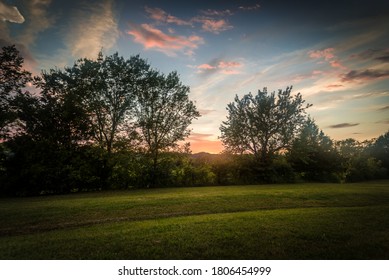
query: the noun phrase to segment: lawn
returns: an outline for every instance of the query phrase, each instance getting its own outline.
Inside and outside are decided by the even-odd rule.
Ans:
[[[187,188],[172,188],[89,193],[26,198],[0,199],[0,259],[389,259],[389,180],[365,183],[347,184],[307,184],[209,187]]]

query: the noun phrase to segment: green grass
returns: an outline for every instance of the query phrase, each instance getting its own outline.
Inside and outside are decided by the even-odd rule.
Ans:
[[[10,199],[0,199],[0,259],[389,259],[389,181],[352,184],[311,184],[178,188],[75,194],[71,195]]]

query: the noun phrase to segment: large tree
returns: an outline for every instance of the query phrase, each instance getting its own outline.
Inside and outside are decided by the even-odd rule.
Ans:
[[[146,62],[138,56],[134,56],[129,59],[125,59],[116,53],[105,57],[100,53],[96,60],[84,58],[77,61],[74,65],[63,70],[56,69],[43,73],[40,86],[47,95],[54,96],[58,96],[60,102],[74,113],[79,123],[72,123],[75,125],[82,125],[85,139],[83,140],[91,140],[95,142],[109,153],[110,155],[116,141],[121,137],[132,136],[135,131],[133,117],[133,109],[135,105],[137,84],[149,69],[150,67]],[[84,121],[87,121],[87,130],[85,127]],[[74,126],[72,131],[77,131]]]
[[[178,141],[182,140],[189,135],[190,131],[188,127],[194,119],[200,116],[194,104],[188,97],[189,87],[182,84],[177,73],[173,71],[167,75],[162,74],[155,70],[150,70],[144,78],[137,91],[137,103],[135,108],[137,123],[143,143],[152,159],[151,182],[152,186],[156,184],[158,161],[160,153],[176,146]]]
[[[339,181],[341,178],[341,158],[332,140],[320,130],[312,119],[308,118],[297,138],[293,142],[291,148],[287,155],[287,159],[291,164],[295,172],[297,172],[302,179],[313,181]]]
[[[16,118],[16,113],[13,104],[13,100],[17,95],[22,93],[28,82],[31,82],[31,74],[23,68],[24,59],[20,56],[19,52],[14,45],[3,47],[0,53],[0,138],[8,136],[9,131],[9,126]]]
[[[235,153],[246,153],[253,154],[256,160],[263,164],[267,164],[275,153],[289,148],[292,142],[301,129],[306,120],[306,109],[312,105],[308,104],[306,106],[301,94],[291,95],[292,87],[287,87],[286,90],[279,90],[277,94],[274,92],[269,93],[265,87],[262,92],[259,90],[257,95],[247,94],[240,98],[236,96],[234,102],[228,104],[227,109],[228,112],[227,121],[224,121],[220,127],[221,133],[221,140],[227,151]]]

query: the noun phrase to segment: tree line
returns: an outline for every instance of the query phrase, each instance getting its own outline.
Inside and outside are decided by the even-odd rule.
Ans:
[[[189,87],[182,84],[177,72],[163,74],[138,55],[125,59],[117,53],[105,57],[100,51],[96,60],[84,58],[77,60],[73,66],[61,69],[55,68],[35,76],[23,69],[23,60],[15,46],[6,46],[0,53],[0,194],[5,195],[32,195],[108,189],[122,189],[134,187],[191,186],[209,185],[307,181],[353,181],[388,177],[388,150],[389,134],[382,135],[378,139],[361,143],[355,140],[333,141],[320,130],[305,110],[312,105],[306,103],[300,94],[291,95],[292,86],[283,91],[269,93],[266,88],[254,95],[248,94],[227,105],[227,120],[220,125],[221,138],[226,150],[221,155],[192,154],[189,144],[179,145],[190,133],[189,124],[200,116],[194,102],[189,99]]]

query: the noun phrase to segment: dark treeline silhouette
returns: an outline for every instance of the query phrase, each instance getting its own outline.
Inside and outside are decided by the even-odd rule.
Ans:
[[[389,132],[375,140],[360,142],[353,139],[333,141],[321,131],[305,111],[308,107],[300,94],[292,96],[290,87],[283,91],[269,93],[266,88],[255,96],[250,93],[241,99],[237,96],[227,107],[227,121],[221,124],[221,140],[226,148],[224,154],[214,155],[205,153],[191,154],[189,144],[178,146],[190,133],[188,128],[192,120],[201,117],[193,102],[188,98],[189,88],[182,84],[176,71],[165,75],[154,69],[142,58],[135,56],[125,59],[117,54],[105,56],[100,52],[96,60],[81,58],[71,67],[52,69],[34,77],[23,69],[23,60],[15,46],[3,47],[0,56],[0,194],[15,196],[65,193],[81,191],[154,187],[269,183],[309,181],[350,182],[388,177],[389,164],[388,160]]]

